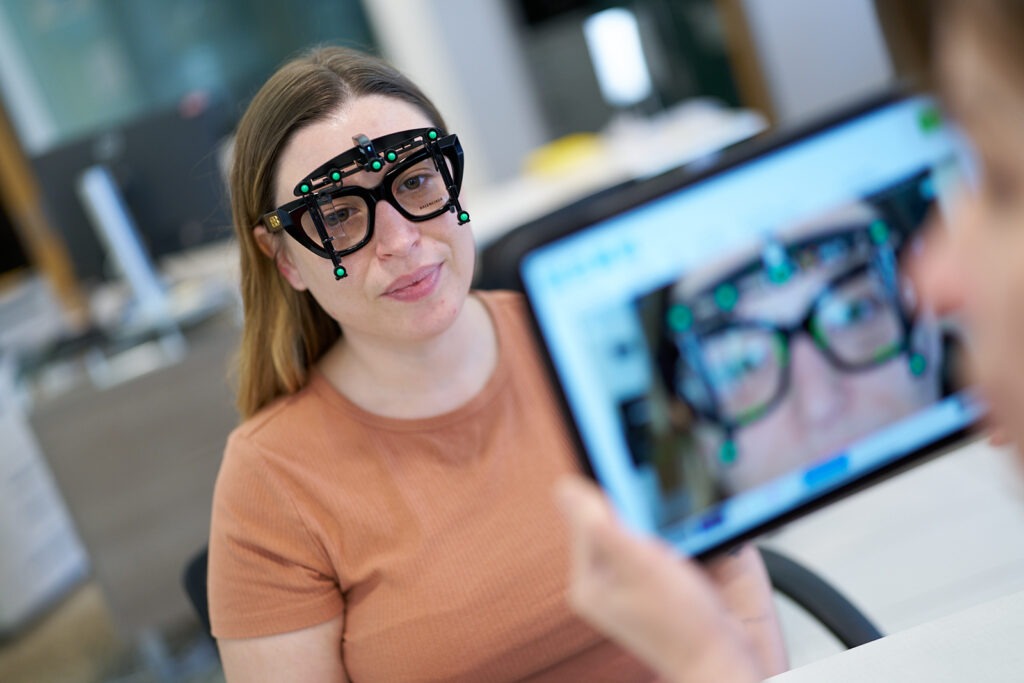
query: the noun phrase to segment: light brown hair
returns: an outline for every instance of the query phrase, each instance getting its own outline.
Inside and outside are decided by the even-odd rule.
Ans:
[[[252,415],[275,399],[298,390],[307,382],[309,369],[343,334],[337,322],[328,316],[308,292],[295,291],[278,271],[274,259],[262,253],[252,231],[263,215],[273,209],[275,177],[281,153],[297,131],[332,114],[353,99],[371,94],[393,97],[412,104],[422,111],[434,126],[444,130],[444,122],[438,110],[416,85],[386,62],[369,54],[342,47],[317,47],[288,62],[275,72],[256,94],[239,123],[236,134],[229,183],[234,228],[239,247],[244,324],[237,362],[238,381],[237,406],[243,419]]]
[[[995,57],[999,59],[1018,77],[1024,77],[1024,6],[1024,0],[875,0],[876,9],[895,69],[900,77],[918,87],[933,90],[937,88],[935,69],[936,42],[942,31],[969,22],[972,29],[982,32]]]

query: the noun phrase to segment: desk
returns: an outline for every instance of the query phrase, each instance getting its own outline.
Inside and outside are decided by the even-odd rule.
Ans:
[[[796,559],[835,585],[887,634],[899,633],[1024,590],[1024,480],[1012,449],[991,447],[984,439],[974,439],[945,454],[796,521],[758,542]],[[823,633],[823,628],[783,601],[779,611],[794,668],[831,657],[843,649]]]
[[[932,683],[952,683],[1021,680],[1024,668],[1024,592],[1017,592],[921,625],[813,663],[769,679],[773,683],[830,683],[890,681],[918,681]]]

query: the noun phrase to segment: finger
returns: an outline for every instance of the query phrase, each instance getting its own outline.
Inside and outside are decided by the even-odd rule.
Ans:
[[[1003,446],[1008,445],[1011,441],[1008,431],[1004,428],[998,426],[994,426],[988,438],[989,444],[993,446]]]
[[[574,476],[565,478],[559,481],[556,488],[556,496],[557,502],[569,526],[573,573],[578,576],[588,571],[597,570],[606,563],[606,558],[614,554],[614,549],[609,547],[608,533],[605,529],[614,524],[613,513],[599,490],[592,484],[579,477]]]

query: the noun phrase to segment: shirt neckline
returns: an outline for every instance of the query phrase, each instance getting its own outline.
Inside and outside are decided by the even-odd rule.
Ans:
[[[507,348],[509,329],[508,312],[497,305],[492,296],[482,292],[474,292],[471,296],[476,296],[483,304],[494,326],[497,343],[497,362],[494,370],[482,389],[467,401],[453,410],[438,415],[420,418],[396,418],[384,416],[371,412],[354,403],[334,386],[318,367],[312,368],[309,386],[310,391],[314,392],[361,423],[374,428],[395,432],[413,432],[440,429],[457,423],[476,415],[493,401],[507,381],[509,373]]]

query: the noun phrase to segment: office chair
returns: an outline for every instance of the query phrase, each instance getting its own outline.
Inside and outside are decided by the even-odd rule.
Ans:
[[[204,547],[189,559],[184,570],[182,580],[187,595],[206,634],[212,636],[208,605],[207,582],[208,554],[208,548]]]
[[[845,647],[849,649],[883,637],[877,626],[846,597],[829,583],[808,568],[779,552],[758,546],[774,591],[788,598],[827,630]]]

